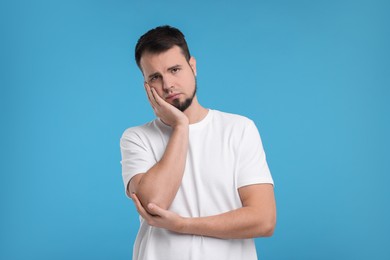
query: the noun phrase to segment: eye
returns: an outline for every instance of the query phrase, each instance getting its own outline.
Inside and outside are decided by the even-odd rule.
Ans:
[[[172,74],[176,74],[179,70],[180,72],[180,68],[172,68],[171,71]]]
[[[158,75],[156,75],[150,78],[150,82],[155,82],[157,80],[159,80],[157,79],[161,76]]]

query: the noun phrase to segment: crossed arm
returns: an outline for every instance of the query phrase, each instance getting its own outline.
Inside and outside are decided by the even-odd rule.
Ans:
[[[239,189],[240,197],[243,205],[241,208],[217,215],[204,217],[192,218],[184,218],[173,212],[164,209],[150,202],[147,206],[148,211],[144,208],[135,194],[132,194],[132,198],[140,215],[147,221],[149,225],[170,230],[179,233],[213,237],[225,239],[235,239],[261,237],[272,236],[276,222],[276,209],[273,189],[273,185],[269,184],[257,184],[243,187]]]
[[[134,176],[129,183],[128,189],[139,213],[149,225],[170,230],[177,233],[207,236],[226,239],[243,238],[249,238],[272,235],[276,221],[276,210],[273,187],[271,184],[260,184],[245,186],[238,189],[239,194],[242,204],[241,208],[217,215],[194,218],[185,218],[168,210],[180,186],[184,170],[188,146],[188,118],[180,111],[166,102],[158,96],[157,92],[145,84],[149,100],[155,113],[166,123],[172,126],[173,131],[162,159],[146,172]]]
[[[179,110],[163,100],[154,89],[150,88],[146,82],[145,87],[149,101],[156,115],[161,118],[164,122],[172,127],[172,132],[165,151],[160,161],[158,162],[146,172],[135,175],[130,181],[127,188],[128,194],[136,194],[143,205],[147,205],[151,203],[158,205],[164,209],[168,209],[176,195],[181,183],[184,171],[187,154],[188,146],[189,122],[187,117]]]

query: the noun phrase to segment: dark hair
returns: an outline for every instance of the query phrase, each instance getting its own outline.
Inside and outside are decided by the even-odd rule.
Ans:
[[[140,37],[136,45],[135,50],[135,59],[137,64],[139,68],[141,68],[140,64],[141,56],[146,52],[157,54],[164,52],[175,46],[180,47],[187,61],[189,61],[191,56],[189,51],[188,46],[183,33],[176,28],[166,25],[164,26],[160,26],[150,30]]]

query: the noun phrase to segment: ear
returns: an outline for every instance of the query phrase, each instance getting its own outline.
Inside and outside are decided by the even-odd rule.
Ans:
[[[193,71],[195,76],[197,75],[196,66],[196,60],[192,55],[189,61],[189,64]]]

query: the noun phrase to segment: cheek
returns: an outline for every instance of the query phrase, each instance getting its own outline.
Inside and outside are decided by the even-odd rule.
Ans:
[[[194,75],[192,75],[190,81],[191,90],[192,92],[195,87],[196,83],[196,79]]]
[[[164,95],[164,91],[161,89],[156,89],[157,92],[160,97],[163,97]]]
[[[191,86],[195,84],[195,77],[193,73],[189,72],[186,76],[185,78],[187,85],[190,85]]]

